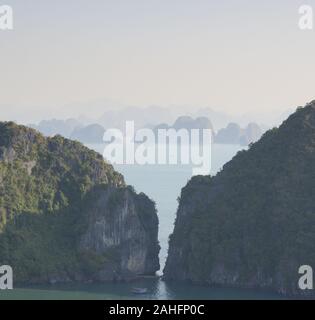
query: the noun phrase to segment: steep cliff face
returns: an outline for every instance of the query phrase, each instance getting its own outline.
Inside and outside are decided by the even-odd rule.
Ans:
[[[164,272],[165,279],[190,281],[203,284],[258,288],[266,288],[287,294],[305,294],[298,287],[298,270],[301,265],[315,266],[315,101],[300,109],[277,129],[270,130],[247,151],[239,152],[215,177],[194,177],[182,191],[178,209],[174,232],[170,239],[169,255]]]
[[[33,283],[67,281],[99,281],[129,279],[140,274],[154,274],[159,268],[158,256],[159,248],[157,237],[158,231],[158,220],[154,203],[143,194],[136,194],[131,187],[127,187],[122,176],[103,160],[102,156],[78,143],[61,137],[45,138],[34,130],[11,123],[0,123],[0,265],[7,264],[13,266],[15,281]]]
[[[80,243],[80,250],[84,252],[93,252],[102,255],[109,252],[113,257],[112,263],[99,270],[96,275],[97,280],[118,279],[122,277],[128,278],[137,275],[153,275],[159,268],[159,262],[158,257],[159,251],[159,247],[157,243],[158,231],[158,221],[154,205],[144,194],[137,195],[130,188],[118,189],[109,188],[97,192],[96,202],[87,209],[86,215],[88,218],[88,227],[82,236]]]

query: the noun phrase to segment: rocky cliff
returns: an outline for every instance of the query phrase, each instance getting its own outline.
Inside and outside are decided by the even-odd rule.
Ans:
[[[165,280],[178,280],[213,285],[270,289],[286,294],[304,294],[298,287],[298,270],[301,265],[315,266],[315,101],[303,108],[300,108],[277,129],[270,130],[256,143],[251,146],[249,150],[240,152],[214,177],[194,177],[182,190],[174,231],[170,239],[169,254],[164,272]]]
[[[141,274],[153,274],[159,269],[158,221],[154,203],[143,194],[136,194],[132,187],[126,186],[123,177],[104,161],[102,156],[78,143],[58,136],[46,138],[34,130],[11,123],[0,123],[0,265],[7,264],[13,266],[15,282],[38,283],[72,281],[100,281],[129,279]]]

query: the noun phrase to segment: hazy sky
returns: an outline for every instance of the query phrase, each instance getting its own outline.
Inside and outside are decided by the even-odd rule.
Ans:
[[[0,102],[2,119],[44,114],[57,116],[67,112],[67,105],[86,105],[90,102],[108,100],[127,105],[176,105],[209,106],[220,111],[229,113],[264,112],[275,112],[306,103],[315,98],[315,31],[301,31],[298,27],[298,9],[301,4],[313,5],[315,15],[315,0],[302,1],[294,0],[266,0],[262,1],[248,0],[137,0],[0,0],[0,4],[11,4],[14,11],[14,31],[0,31]],[[87,109],[77,111],[94,117]]]

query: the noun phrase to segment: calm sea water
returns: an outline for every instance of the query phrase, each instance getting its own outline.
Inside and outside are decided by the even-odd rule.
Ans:
[[[219,288],[213,288],[177,283],[167,284],[160,279],[154,279],[142,279],[135,282],[129,283],[90,284],[84,285],[73,284],[35,287],[29,288],[17,288],[12,291],[0,291],[0,299],[282,299],[279,295],[262,291]],[[162,274],[167,255],[168,243],[168,238],[173,230],[177,206],[177,199],[180,195],[181,189],[188,181],[191,177],[192,171],[192,167],[183,165],[156,165],[152,166],[124,165],[116,165],[114,168],[123,174],[127,183],[134,186],[137,192],[144,192],[155,201],[158,212],[160,224],[159,231],[159,239],[161,247],[160,258],[161,269],[158,273]],[[212,175],[220,170],[224,164],[230,160],[242,148],[234,145],[214,145],[212,151]],[[130,290],[134,287],[145,287],[149,289],[148,294],[139,296],[133,295]],[[91,148],[102,153],[103,149],[103,145],[87,145]]]

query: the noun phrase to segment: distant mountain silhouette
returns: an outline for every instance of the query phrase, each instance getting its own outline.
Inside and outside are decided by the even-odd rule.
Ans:
[[[252,143],[257,141],[263,134],[264,130],[255,123],[248,124],[246,128],[242,129],[237,123],[229,123],[226,128],[220,129],[216,135],[211,121],[206,117],[199,117],[195,119],[189,116],[182,116],[177,118],[173,125],[169,125],[166,123],[162,123],[154,127],[155,132],[159,129],[168,129],[172,128],[176,130],[185,129],[189,130],[194,129],[211,129],[214,143],[221,144],[234,144],[246,146]]]
[[[78,127],[74,129],[70,137],[71,139],[79,141],[83,143],[102,143],[105,130],[101,125],[97,124],[93,124],[83,127]]]
[[[135,129],[144,128],[149,128],[155,130],[172,128],[176,130],[185,129],[189,130],[194,129],[210,129],[212,132],[213,142],[220,144],[230,144],[247,145],[258,140],[266,129],[266,127],[262,127],[255,123],[249,123],[246,128],[242,129],[239,124],[231,122],[225,128],[219,129],[216,134],[215,127],[211,118],[203,116],[194,117],[189,115],[182,115],[175,118],[168,109],[159,107],[152,106],[147,108],[132,107],[121,110],[107,111],[100,119],[93,123],[87,124],[84,118],[61,120],[54,119],[41,121],[38,125],[34,124],[28,125],[39,131],[46,136],[53,136],[57,134],[80,141],[84,143],[101,143],[105,129],[115,128],[125,131],[126,121],[134,121],[135,125]],[[218,114],[209,109],[205,109],[199,113],[211,113],[217,120]],[[156,123],[160,119],[165,120],[160,122]],[[168,119],[174,119],[169,122]],[[224,115],[221,115],[222,120]]]
[[[246,128],[242,129],[237,123],[229,123],[227,127],[219,130],[215,137],[215,143],[220,144],[238,144],[246,146],[250,144],[259,140],[263,133],[263,129],[259,127],[256,123],[252,123],[248,124]]]
[[[81,122],[75,119],[60,120],[54,119],[50,119],[52,120],[42,120],[38,125],[34,124],[30,124],[29,126],[37,130],[46,136],[53,136],[57,134],[61,135],[67,138],[69,138],[75,128],[78,127],[82,126]]]

